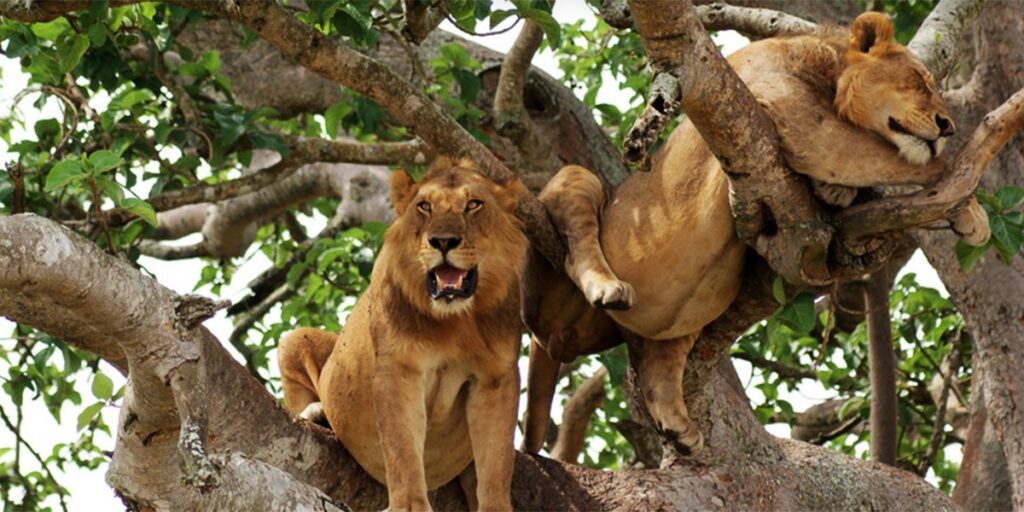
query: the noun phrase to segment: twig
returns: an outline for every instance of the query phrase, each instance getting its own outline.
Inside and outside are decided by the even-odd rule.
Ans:
[[[208,252],[203,242],[185,246],[175,246],[158,242],[154,240],[142,240],[138,246],[140,253],[147,256],[169,261],[208,256]]]
[[[62,510],[68,511],[65,499],[67,492],[56,479],[50,469],[48,464],[34,448],[21,436],[20,421],[19,415],[19,427],[14,425],[2,407],[0,407],[0,418],[15,437],[17,447],[24,446],[29,453],[35,458],[42,468],[53,485],[57,493]],[[14,467],[16,475],[20,476],[17,461]]]
[[[960,335],[955,340],[945,362],[948,363],[948,373],[944,375],[943,386],[937,406],[937,411],[933,425],[933,431],[926,451],[916,469],[917,474],[924,476],[933,463],[938,450],[942,445],[944,436],[945,418],[947,412],[950,389],[954,388],[953,377],[959,366],[959,348],[964,336]],[[942,374],[941,367],[938,371]]]

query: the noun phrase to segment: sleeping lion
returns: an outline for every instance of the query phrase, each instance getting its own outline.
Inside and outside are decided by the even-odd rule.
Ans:
[[[459,476],[472,509],[511,510],[511,482],[514,458],[513,437],[518,411],[519,381],[517,365],[522,328],[519,316],[519,285],[527,244],[520,222],[512,214],[524,189],[517,180],[503,188],[478,174],[470,162],[439,158],[418,184],[400,170],[391,175],[391,197],[398,216],[387,232],[367,290],[359,299],[340,335],[302,327],[281,339],[278,355],[286,409],[293,415],[313,419],[322,414],[353,457],[373,478],[387,485],[390,511],[430,510],[427,492]]]
[[[682,379],[688,355],[703,328],[724,312],[740,291],[747,248],[736,236],[729,199],[729,179],[689,119],[674,130],[653,158],[652,172],[634,174],[607,196],[596,176],[579,166],[566,166],[546,185],[540,197],[570,247],[564,269],[573,282],[568,282],[543,261],[531,259],[524,299],[524,320],[535,335],[530,354],[525,450],[535,454],[543,443],[559,364],[623,343],[621,326],[643,337],[637,363],[639,385],[655,424],[683,455],[701,449],[704,437],[689,417],[683,397]],[[927,69],[893,39],[894,30],[888,18],[878,12],[859,15],[849,31],[833,27],[810,35],[757,41],[727,59],[776,124],[787,161],[797,171],[810,177],[819,198],[839,206],[848,206],[858,187],[931,183],[943,166],[926,165],[939,155],[956,128]],[[980,243],[989,237],[985,214],[974,202],[953,224],[969,242]]]

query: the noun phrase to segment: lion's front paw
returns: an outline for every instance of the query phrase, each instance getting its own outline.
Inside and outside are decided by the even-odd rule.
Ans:
[[[841,185],[830,184],[812,179],[812,185],[815,196],[824,202],[830,205],[844,208],[850,205],[856,197],[858,189]]]
[[[590,304],[598,308],[624,310],[631,308],[635,301],[635,291],[631,285],[621,280],[599,276],[595,273],[589,273],[581,279],[581,288]]]

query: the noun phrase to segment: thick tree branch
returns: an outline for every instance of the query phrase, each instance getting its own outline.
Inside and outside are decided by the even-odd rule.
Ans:
[[[671,74],[680,84],[680,103],[730,178],[734,193],[733,206],[737,232],[741,240],[752,246],[788,281],[795,284],[821,285],[831,280],[826,258],[832,229],[822,221],[806,182],[789,170],[778,144],[777,134],[771,119],[719,52],[704,30],[690,1],[646,0],[631,0],[629,6],[649,59],[656,72]],[[771,216],[778,229],[771,235],[764,229]]]
[[[724,3],[713,3],[713,4],[697,6],[697,11],[705,29],[709,31],[734,30],[751,37],[760,38],[808,33],[816,29],[817,25],[802,18],[771,9],[732,6]]]
[[[543,40],[544,34],[540,26],[532,21],[527,21],[507,54],[501,69],[494,99],[494,111],[496,119],[496,127],[500,133],[508,135],[514,139],[521,139],[524,133],[531,128],[528,124],[532,124],[524,106],[523,92],[533,56],[539,48]]]
[[[181,298],[57,223],[32,216],[0,217],[0,265],[12,271],[0,275],[0,313],[44,330],[78,347],[103,349],[108,344],[117,345],[130,362],[130,377],[108,480],[123,498],[140,508],[214,509],[248,503],[256,496],[264,503],[307,503],[325,496],[358,509],[379,509],[386,503],[383,487],[370,480],[330,433],[305,422],[292,422],[265,389],[232,359],[205,329],[194,327],[195,317],[176,310]],[[743,457],[737,464],[674,468],[661,471],[609,472],[590,470],[537,457],[517,455],[513,492],[516,508],[572,510],[663,508],[699,508],[716,499],[730,508],[757,501],[750,489],[765,489],[772,508],[848,508],[854,504],[881,509],[893,508],[911,499],[930,510],[953,510],[948,498],[923,481],[881,469],[828,450],[766,436],[748,411],[738,407],[744,400],[720,378],[711,380],[708,406],[719,412],[714,429],[707,432],[725,442],[739,425],[751,436],[741,441],[758,453],[758,465]],[[207,425],[211,441],[204,455],[219,470],[220,482],[202,495],[184,482],[178,447],[182,423],[178,408],[188,409],[175,394],[196,385],[205,386]],[[437,509],[462,509],[461,492],[448,485],[433,497]],[[824,475],[840,475],[855,470],[864,487],[841,486],[844,476],[822,482]],[[201,360],[203,376],[193,376],[187,368]],[[252,460],[256,468],[238,468]],[[642,496],[628,490],[646,489]]]
[[[908,46],[910,50],[931,72],[937,80],[941,80],[951,71],[958,61],[958,46],[971,23],[984,6],[987,0],[942,0],[934,8],[919,28]]]

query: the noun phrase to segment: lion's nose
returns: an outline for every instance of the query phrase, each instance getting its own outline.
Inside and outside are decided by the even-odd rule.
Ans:
[[[945,137],[951,136],[955,134],[955,127],[953,122],[948,118],[940,114],[936,114],[935,120],[937,125],[940,130],[940,136]]]
[[[461,238],[456,236],[438,236],[429,238],[429,244],[434,248],[444,253],[445,253],[459,246],[461,242]]]

